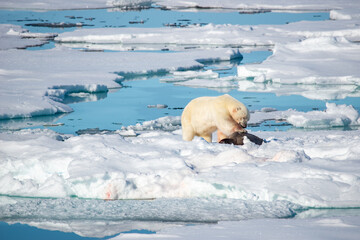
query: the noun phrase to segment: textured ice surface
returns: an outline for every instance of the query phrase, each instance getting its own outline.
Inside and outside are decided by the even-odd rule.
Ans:
[[[258,136],[265,138],[268,143],[257,146],[248,141],[243,147],[213,143],[208,143],[200,139],[190,142],[183,142],[179,131],[172,132],[152,131],[141,134],[137,137],[124,138],[117,134],[107,135],[84,135],[69,137],[57,137],[52,131],[32,130],[24,130],[19,132],[1,134],[1,148],[0,193],[7,195],[42,197],[61,197],[77,196],[83,198],[118,199],[220,197],[252,201],[269,201],[284,200],[304,206],[321,207],[359,207],[359,131],[333,131],[301,132],[257,133]]]
[[[2,196],[1,199],[5,204],[0,205],[1,213],[1,218],[10,218],[25,221],[33,220],[34,221],[54,219],[60,221],[78,221],[82,219],[86,219],[90,221],[151,221],[158,222],[162,221],[167,222],[200,222],[214,223],[218,221],[239,220],[258,218],[269,218],[290,217],[294,216],[296,210],[301,210],[301,207],[285,201],[266,202],[252,201],[245,201],[233,199],[215,198],[203,198],[181,199],[175,198],[169,199],[129,200],[122,200],[110,201],[87,199],[37,199],[9,198],[8,202]]]

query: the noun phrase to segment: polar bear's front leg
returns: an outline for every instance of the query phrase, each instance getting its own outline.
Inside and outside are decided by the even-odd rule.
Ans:
[[[217,141],[219,142],[223,139],[227,138],[228,136],[220,131],[219,129],[217,132]]]
[[[199,136],[201,137],[207,141],[207,142],[211,143],[212,141],[212,133],[211,133],[207,135],[203,135]]]

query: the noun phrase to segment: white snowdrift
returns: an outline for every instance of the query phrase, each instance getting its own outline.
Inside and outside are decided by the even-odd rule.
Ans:
[[[75,196],[86,198],[111,199],[126,199],[220,197],[250,201],[277,201],[284,200],[304,206],[319,207],[359,207],[359,182],[360,130],[346,132],[340,131],[298,132],[258,132],[257,135],[266,139],[268,143],[258,146],[247,141],[243,147],[206,142],[198,138],[191,142],[183,142],[180,131],[171,132],[153,131],[125,139],[118,134],[100,135],[65,136],[61,137],[49,130],[24,130],[17,132],[0,134],[0,194],[8,195],[42,197],[63,197]]]

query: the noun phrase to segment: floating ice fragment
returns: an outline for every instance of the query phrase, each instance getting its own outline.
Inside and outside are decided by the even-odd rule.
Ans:
[[[269,107],[265,107],[263,108],[259,111],[264,112],[271,112],[278,111],[276,110],[278,109]]]
[[[167,116],[155,120],[145,121],[141,124],[139,122],[138,124],[125,127],[125,126],[121,128],[121,131],[129,131],[129,130],[142,132],[143,131],[156,130],[169,131],[173,131],[181,128],[181,121],[180,116]]]
[[[147,108],[156,108],[161,109],[166,108],[169,106],[165,104],[157,104],[155,105],[147,105]]]

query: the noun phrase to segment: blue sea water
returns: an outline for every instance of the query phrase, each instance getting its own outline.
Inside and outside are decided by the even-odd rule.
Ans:
[[[304,21],[302,20],[314,21],[329,20],[329,12],[282,13],[278,12],[269,12],[257,14],[241,14],[237,11],[200,11],[196,12],[176,11],[165,11],[154,8],[138,11],[117,11],[113,9],[72,10],[36,12],[30,11],[18,11],[0,10],[0,23],[14,24],[19,25],[33,32],[53,32],[58,33],[75,30],[79,27],[62,28],[60,27],[56,28],[32,26],[32,24],[57,23],[82,23],[84,28],[98,28],[115,27],[122,28],[126,27],[147,28],[153,28],[164,27],[167,25],[171,25],[179,27],[187,25],[198,24],[203,25],[211,23],[214,24],[230,24],[247,25],[270,24],[286,24],[291,22]]]

